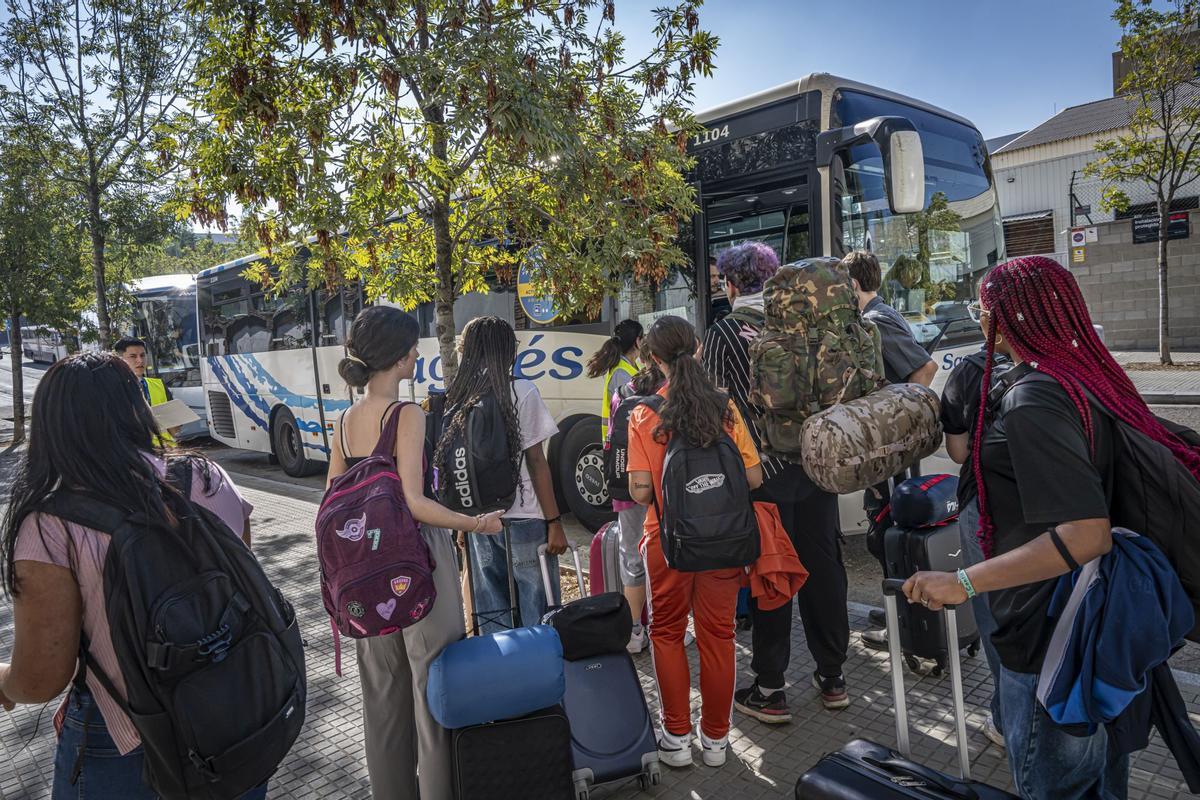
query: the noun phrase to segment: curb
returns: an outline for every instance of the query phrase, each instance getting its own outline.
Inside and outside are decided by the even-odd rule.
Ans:
[[[1149,405],[1200,405],[1200,394],[1189,394],[1169,393],[1165,394],[1153,393],[1143,393],[1142,398]]]

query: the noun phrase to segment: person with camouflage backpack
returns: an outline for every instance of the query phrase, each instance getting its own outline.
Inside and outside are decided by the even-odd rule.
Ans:
[[[766,453],[785,459],[799,460],[801,451],[801,427],[807,418],[828,407],[864,396],[885,385],[884,368],[878,330],[862,319],[850,277],[835,258],[816,257],[782,267],[764,284],[764,321],[762,331],[750,346],[751,378],[750,402],[762,409],[761,423]]]
[[[764,484],[751,495],[754,500],[774,503],[779,509],[781,522],[810,576],[795,598],[804,627],[808,647],[817,668],[813,678],[826,709],[844,708],[850,702],[841,670],[848,653],[849,625],[846,609],[847,577],[838,538],[839,533],[837,496],[817,488],[800,465],[775,457],[762,458]],[[751,402],[751,346],[765,326],[764,287],[779,270],[779,260],[772,248],[756,242],[739,245],[722,252],[717,263],[732,302],[732,313],[709,327],[703,342],[703,365],[715,384],[726,390],[740,411],[757,448],[764,449],[762,432],[757,421],[764,409]],[[791,602],[766,612],[751,599],[752,651],[751,667],[756,680],[735,692],[735,708],[745,714],[772,725],[792,720],[785,692],[785,673],[790,662]]]

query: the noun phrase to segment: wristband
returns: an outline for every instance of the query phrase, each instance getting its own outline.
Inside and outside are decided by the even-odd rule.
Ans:
[[[545,520],[547,525],[553,524],[561,521],[562,517],[561,514],[553,518]]]
[[[475,524],[470,533],[476,533],[480,530],[482,525],[483,519],[481,515],[475,515]]]
[[[972,584],[970,579],[965,570],[961,568],[957,570],[957,576],[958,580],[966,592],[968,599],[973,599],[976,595],[976,591]]]

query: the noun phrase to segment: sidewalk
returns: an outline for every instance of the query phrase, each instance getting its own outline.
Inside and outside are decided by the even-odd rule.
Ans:
[[[1148,404],[1182,404],[1187,405],[1200,404],[1200,370],[1194,369],[1188,370],[1160,368],[1141,370],[1126,370],[1129,376]],[[1130,363],[1157,364],[1158,352],[1140,352],[1121,351],[1111,353],[1119,364],[1125,365]],[[1174,362],[1191,364],[1200,363],[1200,353],[1188,352],[1172,353]]]
[[[255,549],[273,579],[296,606],[308,644],[309,704],[305,730],[272,783],[270,798],[368,799],[369,787],[363,759],[360,698],[354,658],[345,659],[345,677],[338,679],[333,672],[332,642],[318,592],[312,530],[315,505],[307,499],[311,489],[278,494],[280,484],[255,478],[239,479],[256,510],[254,516]],[[894,744],[890,679],[885,655],[862,648],[855,634],[846,673],[853,703],[845,712],[823,712],[807,678],[814,667],[804,647],[802,627],[797,622],[793,634],[793,659],[788,675],[795,722],[774,728],[735,714],[729,762],[721,769],[664,770],[664,784],[652,793],[640,793],[634,783],[595,791],[592,797],[706,800],[750,800],[791,797],[797,777],[826,753],[857,736]],[[0,714],[0,798],[49,798],[53,772],[54,740],[50,722],[56,703],[44,707],[19,707],[13,714]],[[953,773],[956,765],[948,678],[908,677],[914,748],[917,760]],[[974,777],[1002,787],[1009,781],[1005,755],[985,740],[981,729],[990,688],[984,660],[980,657],[964,659],[965,692]],[[1182,798],[1188,795],[1173,761],[1158,739],[1133,761],[1130,798]],[[0,602],[0,654],[7,656],[12,647],[11,606]],[[1181,689],[1193,717],[1200,722],[1200,684],[1181,681]],[[653,712],[657,706],[647,653],[636,658]],[[739,674],[748,675],[749,634],[738,636]],[[851,608],[852,628],[862,630],[866,622],[860,606]],[[693,669],[697,669],[695,648],[689,648]]]

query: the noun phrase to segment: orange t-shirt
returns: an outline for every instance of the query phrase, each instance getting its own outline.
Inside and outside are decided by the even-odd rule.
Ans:
[[[653,433],[659,422],[659,415],[646,405],[640,405],[631,413],[629,422],[628,473],[647,471],[651,473],[653,487],[660,507],[662,503],[662,472],[668,444],[656,440]],[[749,469],[761,464],[761,460],[747,427],[735,405],[730,402],[731,422],[726,426],[726,430],[739,450],[745,467]],[[653,503],[646,512],[645,533],[657,535],[659,528],[658,516]],[[665,398],[668,394],[669,386],[664,385],[657,393]]]

